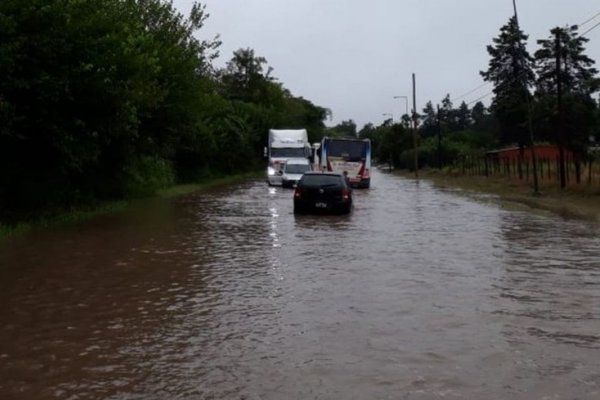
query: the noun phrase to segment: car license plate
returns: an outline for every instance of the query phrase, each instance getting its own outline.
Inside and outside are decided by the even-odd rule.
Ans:
[[[316,202],[315,205],[316,208],[327,208],[327,203],[323,202]]]

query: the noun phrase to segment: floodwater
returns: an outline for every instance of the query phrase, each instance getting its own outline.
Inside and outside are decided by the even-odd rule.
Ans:
[[[235,399],[240,400],[327,399],[600,399],[600,228],[593,224],[503,207],[487,197],[475,199],[449,189],[375,172],[371,191],[355,191],[355,210],[350,216],[293,216],[292,191],[267,187],[263,181],[251,182],[169,200],[149,200],[123,213],[102,217],[77,226],[36,233],[0,244],[0,399]]]

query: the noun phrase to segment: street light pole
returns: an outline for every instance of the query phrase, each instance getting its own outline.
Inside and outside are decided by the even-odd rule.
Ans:
[[[415,73],[412,74],[413,96],[413,107],[412,111],[413,131],[414,156],[415,177],[418,181],[419,177],[418,168],[419,170],[418,161],[418,136],[417,125],[418,127],[416,104],[416,77]]]
[[[408,104],[409,100],[407,96],[393,96],[394,99],[404,99],[405,101],[406,110],[405,111],[405,115],[409,115],[408,108]]]
[[[389,168],[390,172],[393,171],[394,167],[393,162],[393,154],[390,152],[388,163],[389,163]],[[383,113],[382,116],[389,116],[391,117],[392,127],[393,125],[393,114],[391,113]]]

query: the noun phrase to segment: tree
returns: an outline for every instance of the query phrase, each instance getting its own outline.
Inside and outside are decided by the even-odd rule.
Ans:
[[[128,158],[151,142],[151,135],[140,134],[141,121],[146,116],[153,114],[166,94],[159,77],[160,72],[158,38],[146,30],[143,18],[145,12],[135,3],[115,0],[46,2],[39,0],[17,1],[0,1],[0,18],[11,23],[0,23],[0,53],[9,56],[1,65],[0,95],[8,107],[8,119],[0,124],[9,127],[0,139],[0,169],[11,172],[0,180],[0,212],[10,213],[16,209],[30,209],[78,202],[91,197],[110,196],[123,191],[116,174],[123,176]],[[183,40],[177,45],[184,47],[187,42]],[[146,2],[158,5],[158,0]]]
[[[259,162],[268,129],[278,125],[308,128],[310,137],[321,137],[329,111],[302,98],[295,97],[271,76],[272,69],[250,49],[240,49],[224,70],[216,71],[212,65],[220,44],[218,37],[211,40],[199,40],[197,33],[208,16],[204,6],[195,3],[188,18],[181,15],[170,0],[69,0],[49,2],[45,0],[2,0],[0,6],[0,169],[0,222],[15,221],[22,216],[35,217],[39,212],[58,211],[92,203],[99,199],[115,199],[147,194],[176,180],[194,179],[211,174],[236,172]]]
[[[307,129],[310,141],[318,141],[324,134],[325,127],[324,121],[331,114],[329,110],[318,106],[306,99],[294,96],[272,75],[273,69],[264,57],[256,56],[254,50],[247,48],[235,51],[231,60],[227,62],[226,68],[217,72],[220,90],[223,96],[234,103],[242,103],[238,106],[245,109],[250,113],[248,120],[250,129],[255,140],[248,141],[253,144],[254,152],[258,154],[259,149],[267,140],[266,135],[270,127],[294,129],[301,128]]]
[[[472,125],[471,112],[467,104],[463,101],[460,106],[456,111],[456,122],[458,130],[463,130],[467,129]]]
[[[381,162],[387,162],[391,167],[396,166],[402,168],[410,166],[402,161],[402,154],[412,149],[412,132],[402,124],[393,124],[390,118],[388,119],[379,126],[375,127],[371,124],[366,124],[359,132],[359,138],[367,138],[371,140],[373,145],[373,156]]]
[[[357,133],[357,127],[355,122],[351,119],[345,120],[335,126],[327,130],[327,135],[337,137],[341,137],[356,138],[358,134]]]
[[[450,98],[450,94],[447,94],[442,100],[439,115],[440,122],[443,132],[451,132],[456,130],[455,115],[455,111],[453,107],[453,104]]]
[[[476,128],[481,128],[485,123],[488,115],[487,110],[484,104],[479,100],[473,107],[471,111],[471,119],[473,123]]]
[[[376,141],[377,139],[376,134],[376,130],[373,124],[372,123],[368,123],[363,126],[363,127],[358,133],[358,137],[361,139],[369,139],[372,141]]]
[[[441,115],[444,119],[448,119],[450,113],[453,109],[453,104],[450,98],[450,94],[446,94],[446,96],[442,99],[441,104],[441,110],[440,108]]]
[[[551,38],[536,41],[542,47],[534,54],[537,68],[538,78],[536,82],[537,93],[556,93],[557,85],[557,79],[561,80],[564,89],[571,93],[578,93],[590,96],[598,89],[596,76],[599,71],[593,67],[595,61],[584,54],[585,44],[590,40],[578,35],[578,26],[572,26],[563,28],[557,27],[551,30]],[[556,73],[557,67],[558,47],[560,47],[561,72],[558,78]]]
[[[223,90],[223,94],[230,99],[258,103],[271,104],[281,100],[282,91],[281,87],[271,75],[273,68],[269,66],[266,59],[260,56],[256,56],[253,49],[247,48],[234,51],[232,59],[228,61],[225,68],[218,73]]]
[[[484,80],[494,84],[494,98],[492,102],[491,109],[500,126],[500,141],[506,144],[517,143],[522,150],[530,140],[527,124],[528,114],[528,102],[531,98],[529,88],[534,82],[535,76],[533,70],[533,59],[526,49],[526,42],[528,38],[519,28],[516,18],[512,17],[507,24],[501,28],[499,36],[493,39],[493,44],[487,47],[490,59],[487,71],[480,72]]]
[[[307,129],[309,137],[309,141],[314,142],[320,141],[323,136],[326,128],[324,122],[331,114],[331,110],[315,105],[310,101],[301,97],[295,97],[290,94],[286,98],[285,107],[284,111],[280,114],[280,123],[275,125],[278,126],[293,128],[302,128]]]
[[[423,109],[422,122],[420,130],[421,130],[421,136],[424,138],[430,137],[436,135],[438,132],[438,119],[437,112],[433,105],[431,101],[428,101]]]
[[[596,63],[585,54],[585,44],[589,40],[577,34],[577,25],[563,28],[557,27],[551,30],[552,37],[537,42],[541,47],[535,54],[538,77],[536,84],[536,95],[538,99],[537,112],[537,121],[540,130],[545,138],[559,144],[561,151],[563,147],[571,150],[576,158],[577,181],[580,182],[580,162],[586,156],[589,137],[592,133],[595,122],[596,104],[591,95],[597,90],[597,78],[598,70],[592,66]],[[564,167],[564,157],[561,157],[561,187],[565,186]],[[558,100],[559,94],[561,99],[560,106]]]

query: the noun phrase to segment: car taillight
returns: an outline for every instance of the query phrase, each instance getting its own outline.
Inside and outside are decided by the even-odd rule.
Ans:
[[[302,189],[297,187],[295,190],[294,194],[294,198],[299,198],[297,199],[301,198],[303,193],[302,194]]]
[[[346,188],[343,188],[342,191],[342,199],[345,200],[349,200],[351,196],[351,192]]]

